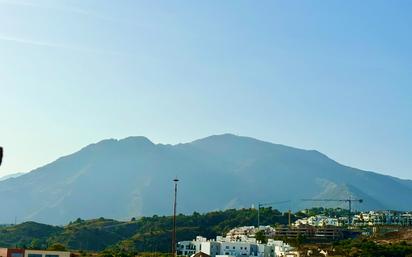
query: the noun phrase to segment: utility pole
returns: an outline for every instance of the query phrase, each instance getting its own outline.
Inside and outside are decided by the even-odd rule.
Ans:
[[[291,210],[288,210],[288,225],[290,229],[291,226]]]
[[[172,244],[172,253],[174,257],[176,257],[177,256],[176,251],[176,215],[177,197],[177,184],[179,180],[176,178],[172,181],[174,181],[174,200],[173,217],[173,227]]]

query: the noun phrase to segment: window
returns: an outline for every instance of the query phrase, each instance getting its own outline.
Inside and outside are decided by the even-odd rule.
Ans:
[[[233,249],[235,249],[235,246],[233,246]]]
[[[229,249],[229,246],[226,246],[226,249]]]
[[[42,254],[28,254],[28,257],[42,257]]]
[[[23,254],[21,253],[11,253],[11,257],[23,257]]]
[[[47,254],[46,253],[45,257],[59,257],[59,255]]]

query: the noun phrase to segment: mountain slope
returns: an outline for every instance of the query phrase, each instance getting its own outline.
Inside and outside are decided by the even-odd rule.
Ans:
[[[298,199],[322,197],[327,198],[359,197],[365,200],[364,204],[354,207],[366,209],[412,209],[412,187],[410,181],[395,178],[344,166],[315,151],[308,151],[261,141],[255,139],[226,134],[209,137],[186,144],[170,145],[154,144],[145,137],[132,137],[121,140],[106,140],[90,145],[71,155],[63,157],[47,165],[15,179],[0,182],[0,202],[10,207],[0,213],[0,223],[8,223],[16,217],[20,220],[33,220],[46,223],[61,224],[80,217],[88,219],[102,216],[110,218],[123,219],[141,215],[166,214],[171,213],[172,189],[171,180],[176,176],[180,177],[178,211],[183,212],[204,211],[236,207],[248,207],[259,202],[270,202],[291,199],[297,200],[286,206],[275,207],[296,209],[307,207],[308,203],[298,201]]]

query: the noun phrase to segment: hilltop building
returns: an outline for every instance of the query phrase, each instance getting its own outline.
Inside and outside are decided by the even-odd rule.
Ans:
[[[412,226],[412,213],[408,212],[404,212],[392,211],[386,210],[388,211],[375,211],[363,212],[354,216],[353,223],[354,225],[363,226],[388,225],[409,226]]]
[[[296,220],[293,225],[297,227],[303,225],[308,225],[317,227],[334,226],[343,226],[348,224],[348,218],[346,217],[333,218],[322,215],[315,215],[317,216],[313,216]]]
[[[236,238],[234,237],[245,235],[249,237],[254,237],[257,231],[262,231],[267,238],[271,238],[274,237],[275,233],[275,229],[273,227],[269,226],[261,226],[257,227],[253,226],[244,226],[242,227],[237,227],[230,230],[226,235],[226,237]]]
[[[408,226],[412,226],[412,212],[406,212],[392,211],[386,210],[384,211],[375,211],[363,212],[354,215],[352,221],[352,225],[357,226],[366,226],[387,225]],[[333,218],[322,215],[313,216],[297,220],[293,225],[295,227],[305,226],[307,225],[315,227],[328,227],[333,226],[337,227],[346,226],[349,224],[347,217],[343,217]]]

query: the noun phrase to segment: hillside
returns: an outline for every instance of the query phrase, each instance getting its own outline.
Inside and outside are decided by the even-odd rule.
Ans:
[[[172,216],[156,216],[150,217],[144,217],[127,221],[119,221],[103,218],[88,220],[78,219],[63,227],[58,227],[31,222],[23,223],[15,226],[0,228],[0,247],[25,247],[39,249],[46,248],[55,243],[59,243],[72,250],[80,250],[101,251],[107,248],[118,247],[139,252],[144,251],[158,251],[165,252],[170,251]],[[195,213],[191,215],[177,215],[177,240],[190,240],[199,235],[213,238],[226,232],[233,227],[256,224],[258,212],[254,209],[248,209],[236,210],[231,210],[211,212],[203,214]],[[261,211],[261,220],[263,224],[287,224],[288,219],[286,214],[268,208]],[[292,220],[297,219],[292,214]]]
[[[13,226],[0,228],[0,247],[9,247],[22,246],[38,248],[46,248],[47,246],[45,242],[51,237],[62,232],[63,228],[38,223],[34,222],[26,222],[21,224]]]
[[[304,150],[266,142],[250,138],[226,134],[206,138],[183,144],[173,145],[154,144],[145,137],[131,137],[120,140],[106,140],[88,146],[73,154],[60,158],[53,162],[14,179],[0,181],[0,202],[7,207],[0,212],[0,223],[10,223],[16,216],[20,221],[30,220],[53,224],[64,224],[79,217],[83,219],[89,219],[102,216],[122,220],[128,220],[132,217],[171,214],[173,189],[172,180],[176,175],[180,178],[178,210],[183,213],[202,212],[232,208],[248,207],[259,202],[273,202],[287,200],[294,200],[290,204],[276,207],[283,209],[301,209],[307,207],[312,203],[298,201],[303,198],[334,198],[353,197],[365,199],[364,203],[354,207],[360,209],[412,209],[412,182],[352,168],[339,164],[318,151]],[[328,206],[347,207],[330,202]]]

